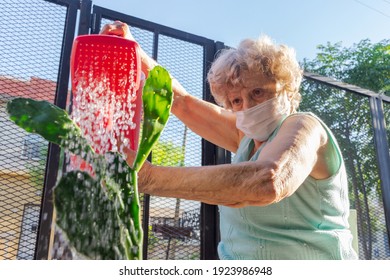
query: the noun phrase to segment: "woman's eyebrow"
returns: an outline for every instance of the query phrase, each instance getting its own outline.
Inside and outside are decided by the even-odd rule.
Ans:
[[[273,90],[273,88],[269,86],[255,86],[250,90],[257,90],[268,91]]]

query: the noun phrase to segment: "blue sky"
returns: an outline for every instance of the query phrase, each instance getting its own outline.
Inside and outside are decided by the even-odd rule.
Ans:
[[[390,38],[390,0],[271,0],[147,0],[132,1],[126,0],[93,0],[94,4],[137,17],[218,41],[234,47],[243,39],[248,37],[255,38],[262,34],[266,34],[273,38],[276,42],[288,44],[296,49],[299,61],[305,58],[314,58],[318,44],[342,42],[343,46],[348,47],[355,43],[367,38],[374,42]]]

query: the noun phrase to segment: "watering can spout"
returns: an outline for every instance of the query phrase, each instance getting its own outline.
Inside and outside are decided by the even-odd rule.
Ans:
[[[140,49],[136,42],[119,36],[98,34],[100,35],[81,35],[75,38],[73,45],[71,56],[72,108],[72,117],[79,126],[85,137],[90,140],[91,145],[97,153],[102,154],[111,151],[118,151],[117,143],[118,139],[133,150],[137,150],[138,146],[142,105],[142,87],[145,76],[141,71]]]

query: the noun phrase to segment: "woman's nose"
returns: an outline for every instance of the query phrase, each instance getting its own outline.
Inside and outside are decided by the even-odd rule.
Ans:
[[[244,110],[248,110],[247,109],[251,108],[256,105],[256,103],[250,100],[245,100],[243,101],[243,105],[242,109]]]

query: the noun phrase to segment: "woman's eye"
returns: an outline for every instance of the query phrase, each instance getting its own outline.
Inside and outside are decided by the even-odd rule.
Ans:
[[[241,103],[241,99],[236,98],[238,99],[233,99],[231,103],[233,104],[231,105],[239,105]]]
[[[264,92],[262,89],[254,89],[253,92],[252,91],[254,97],[262,97]]]

